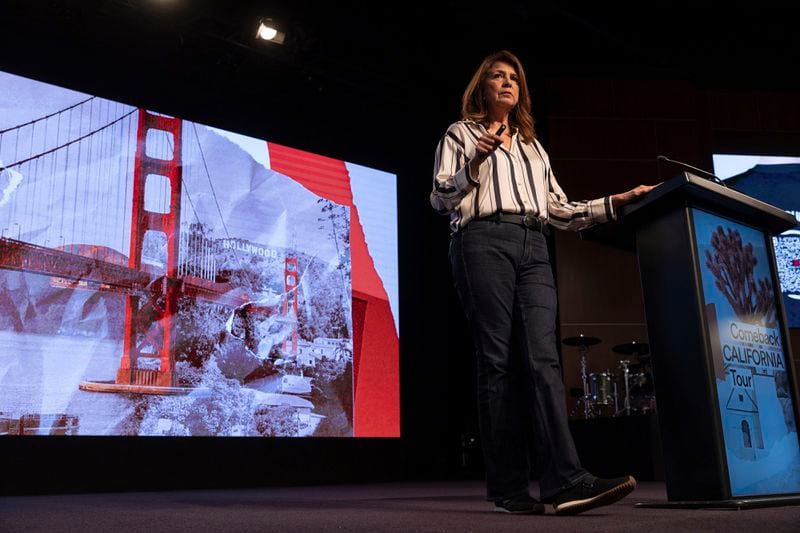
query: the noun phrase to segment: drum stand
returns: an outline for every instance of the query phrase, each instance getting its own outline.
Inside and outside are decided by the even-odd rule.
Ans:
[[[624,379],[625,391],[623,408],[617,411],[615,415],[619,415],[623,410],[627,416],[630,416],[631,407],[630,406],[629,374],[629,369],[630,361],[626,359],[620,361],[620,365],[622,366]]]
[[[570,416],[575,415],[582,406],[585,419],[592,418],[597,415],[597,405],[591,393],[589,383],[587,371],[587,355],[589,346],[601,343],[599,338],[587,336],[580,334],[579,335],[562,339],[562,342],[568,346],[579,347],[580,352],[581,379],[583,390],[583,395],[579,398],[571,412]]]
[[[581,378],[583,387],[584,394],[582,400],[584,407],[584,414],[586,420],[594,413],[591,404],[590,406],[591,398],[587,375],[587,363],[586,354],[588,351],[588,347],[584,345],[580,349]]]
[[[639,343],[632,341],[633,342],[617,345],[612,348],[613,352],[627,356],[634,356],[633,362],[638,365],[649,353],[649,345],[646,343]],[[626,415],[630,416],[631,412],[630,379],[630,372],[631,358],[620,360],[620,365],[623,369],[624,375],[625,395],[623,408],[617,412],[617,416],[624,410]]]
[[[587,360],[586,355],[588,351],[588,347],[585,345],[580,345],[580,357],[581,379],[583,390],[583,394],[578,400],[574,408],[571,412],[573,417],[581,406],[583,406],[584,416],[585,420],[591,418],[595,415],[594,408],[594,403],[589,388],[587,369]]]

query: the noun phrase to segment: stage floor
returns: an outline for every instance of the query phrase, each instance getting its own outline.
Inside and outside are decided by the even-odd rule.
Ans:
[[[800,506],[733,511],[729,510],[690,510],[642,509],[634,507],[635,502],[666,501],[665,485],[660,482],[642,482],[630,496],[616,504],[573,517],[556,517],[548,506],[548,514],[541,516],[516,516],[492,512],[492,505],[483,499],[483,483],[477,481],[411,482],[375,484],[154,492],[0,497],[0,532],[114,531],[224,532],[229,533],[248,531],[394,531],[457,532],[478,531],[643,531],[649,533],[656,531],[770,531],[800,531]]]

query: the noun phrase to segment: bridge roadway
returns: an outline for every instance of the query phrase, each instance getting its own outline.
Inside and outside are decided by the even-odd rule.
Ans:
[[[154,282],[165,276],[93,258],[3,237],[0,241],[0,268],[51,276],[54,284],[66,288],[113,292],[142,296],[165,290],[166,284]],[[218,283],[191,276],[180,278],[167,278],[168,283],[173,282],[179,284],[181,296],[235,307],[239,307],[251,301],[251,296],[242,290],[227,283]]]

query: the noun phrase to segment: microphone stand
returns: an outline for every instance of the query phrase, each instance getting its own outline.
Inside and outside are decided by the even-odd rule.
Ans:
[[[728,188],[726,184],[720,178],[713,174],[683,162],[674,160],[662,155],[658,155],[656,160],[668,162],[689,171],[697,173],[702,177],[718,184],[724,187]]]

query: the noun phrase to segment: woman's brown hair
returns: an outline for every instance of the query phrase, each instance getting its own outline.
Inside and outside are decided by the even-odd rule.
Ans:
[[[531,112],[531,102],[524,70],[520,61],[515,55],[508,51],[503,50],[486,57],[475,72],[462,97],[462,120],[472,120],[486,125],[488,118],[488,112],[484,97],[483,82],[487,77],[492,66],[497,62],[502,62],[512,65],[517,73],[519,88],[519,99],[517,105],[509,112],[509,125],[513,128],[517,128],[525,143],[531,143],[535,137],[534,122]]]

